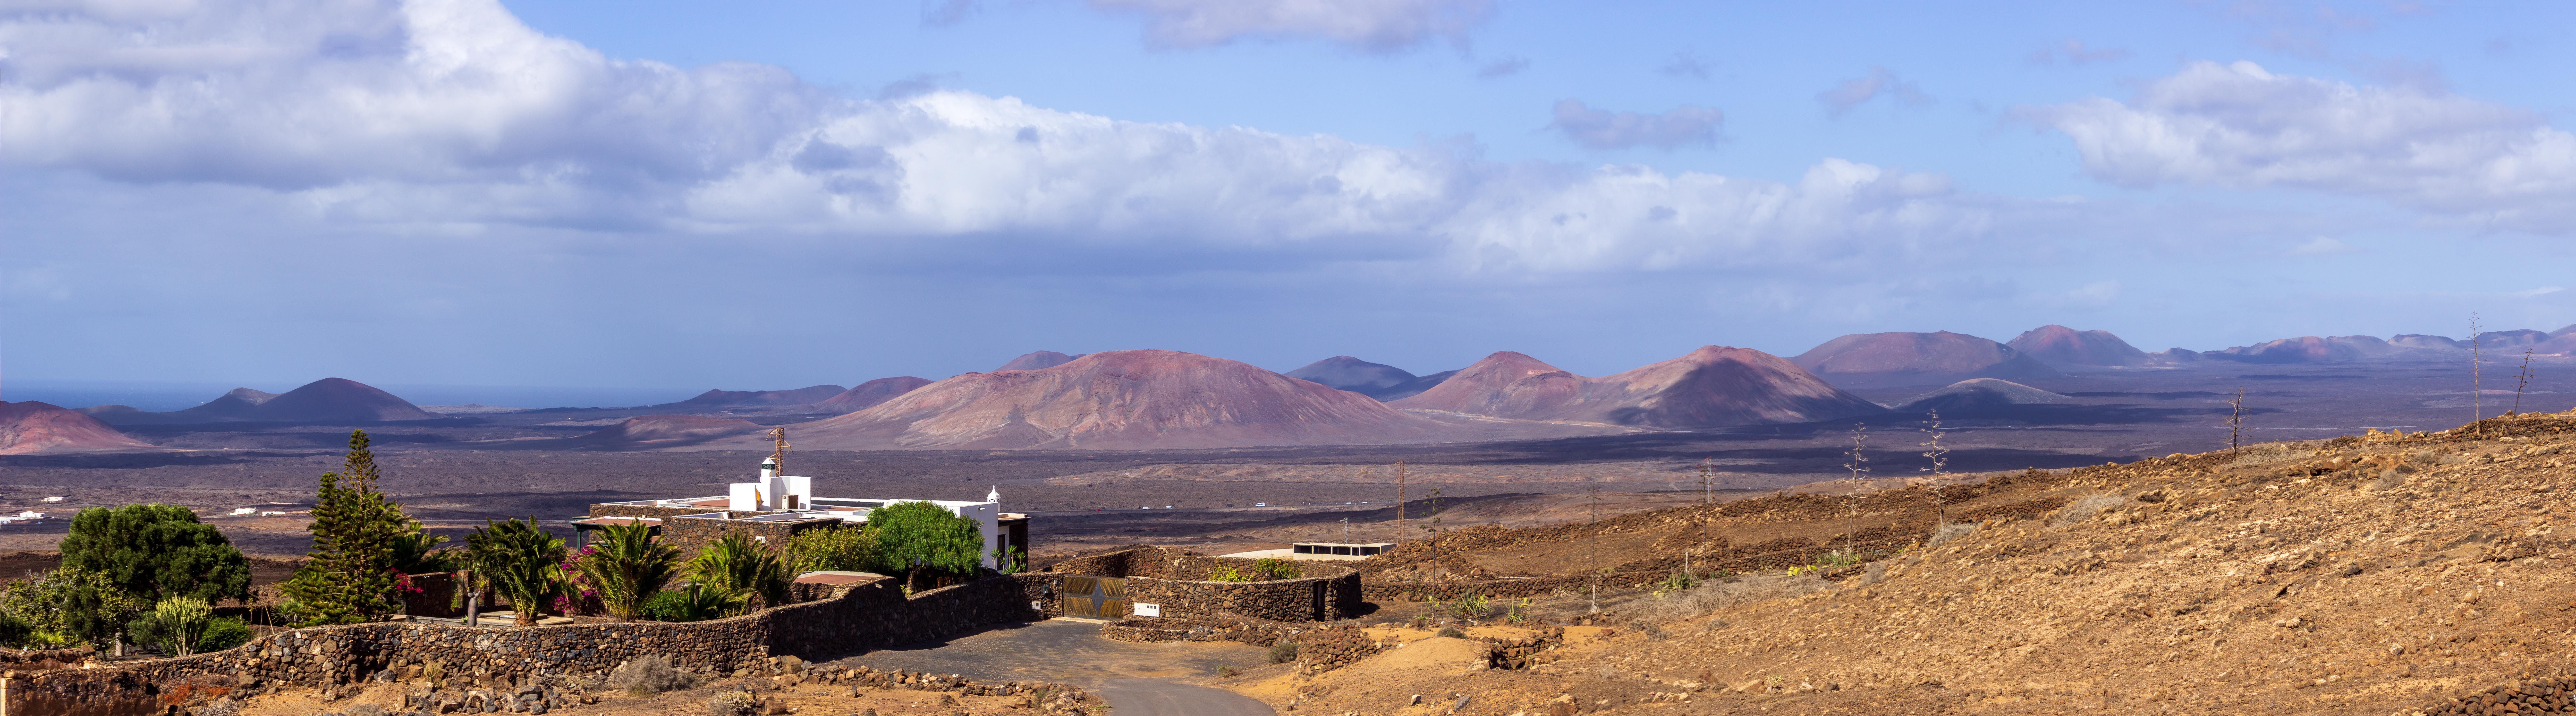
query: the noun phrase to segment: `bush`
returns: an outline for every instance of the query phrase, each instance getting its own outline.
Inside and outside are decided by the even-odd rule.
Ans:
[[[692,580],[697,584],[693,591],[719,590],[742,597],[744,601],[725,615],[732,616],[748,611],[748,596],[759,595],[767,608],[786,604],[791,579],[783,562],[766,545],[756,542],[744,531],[730,531],[704,548],[689,563]]]
[[[697,675],[674,668],[666,658],[658,655],[650,655],[625,661],[607,675],[607,685],[637,697],[646,697],[663,692],[693,688],[700,682]]]
[[[702,621],[736,615],[748,604],[748,594],[714,585],[700,583],[685,588],[659,592],[646,602],[642,615],[646,619],[667,622],[689,622]]]
[[[172,653],[183,657],[199,651],[205,631],[213,617],[211,607],[203,600],[185,596],[178,596],[162,600],[155,608],[130,622],[126,632],[135,642],[159,644]]]
[[[1479,618],[1492,614],[1493,609],[1487,597],[1482,595],[1470,595],[1449,603],[1448,611],[1455,616],[1462,618]]]
[[[201,653],[235,648],[247,643],[256,636],[242,619],[235,617],[218,617],[209,622],[202,636],[197,650]]]
[[[796,571],[869,571],[879,567],[878,532],[866,526],[848,526],[844,525],[798,531],[787,540],[787,554]]]
[[[48,633],[105,646],[133,619],[150,606],[124,591],[107,572],[63,566],[32,580],[12,580],[0,598],[0,608],[28,622],[35,632]]]
[[[1434,635],[1438,637],[1457,638],[1463,639],[1468,637],[1463,632],[1453,626],[1444,626]]]
[[[1222,665],[1216,670],[1216,675],[1222,678],[1230,678],[1238,675],[1239,673],[1234,667],[1229,664],[1227,665]]]
[[[1268,651],[1269,662],[1273,664],[1285,663],[1296,659],[1298,651],[1298,645],[1294,642],[1281,641],[1273,644]]]

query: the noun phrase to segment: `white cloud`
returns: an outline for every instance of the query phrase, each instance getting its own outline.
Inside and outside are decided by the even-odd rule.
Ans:
[[[1715,144],[1724,121],[1724,113],[1714,108],[1685,104],[1660,114],[1617,112],[1592,108],[1579,100],[1567,99],[1555,103],[1550,128],[1582,146],[1592,149],[1618,149],[1639,146],[1651,146],[1669,150],[1688,145],[1706,146]]]
[[[2564,290],[2563,287],[2550,286],[2548,287],[2542,287],[2516,292],[2512,295],[2525,298],[2531,298],[2556,293]]]
[[[1492,16],[1493,0],[1089,0],[1089,4],[1101,10],[1137,14],[1147,19],[1147,41],[1156,46],[1189,48],[1222,45],[1241,39],[1313,38],[1375,52],[1402,50],[1438,38],[1463,43],[1467,31]]]
[[[1826,105],[1829,114],[1839,116],[1877,97],[1885,96],[1898,103],[1909,106],[1925,106],[1937,101],[1912,83],[1902,80],[1884,67],[1873,66],[1867,76],[1846,81],[1816,96],[1818,101]]]
[[[1792,183],[1646,168],[1481,161],[1470,144],[1385,147],[1326,136],[1124,121],[954,90],[922,90],[863,100],[824,93],[771,66],[726,64],[685,71],[654,62],[614,61],[576,43],[535,33],[489,0],[419,0],[395,5],[353,0],[329,6],[205,2],[192,12],[139,17],[73,12],[38,20],[0,18],[0,42],[12,48],[0,75],[0,165],[83,172],[127,183],[187,183],[255,187],[294,199],[318,221],[399,227],[426,242],[507,225],[570,229],[535,236],[792,237],[864,251],[945,254],[963,261],[1113,255],[1178,266],[1220,255],[1262,256],[1243,265],[1400,259],[1442,261],[1466,271],[1539,273],[1901,266],[1965,260],[2075,231],[2118,232],[2095,221],[2125,209],[1957,193],[1946,177],[1826,158]],[[1657,115],[1602,112],[1571,101],[1558,107],[1559,130],[1590,146],[1676,146],[1714,141],[1722,114],[1690,105]]]
[[[2275,75],[2248,61],[2225,65],[2199,61],[2172,76],[2147,83],[2129,103],[2099,98],[2055,106],[2018,109],[2017,116],[2073,138],[2087,171],[2104,180],[2133,188],[2173,182],[2243,187],[2272,185],[2382,198],[2416,208],[2458,215],[2503,227],[2552,232],[2576,230],[2576,209],[2563,200],[2576,190],[2576,138],[2529,112],[2461,97],[2424,85],[2362,86],[2313,78]]]

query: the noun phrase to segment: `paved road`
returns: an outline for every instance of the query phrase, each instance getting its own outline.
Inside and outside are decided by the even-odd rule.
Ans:
[[[1104,683],[1093,691],[1106,699],[1116,716],[1272,716],[1277,712],[1267,705],[1236,693],[1215,688],[1178,683],[1165,679],[1117,679]]]
[[[943,642],[877,651],[833,662],[842,665],[960,675],[979,681],[1053,681],[1082,687],[1107,698],[1117,716],[1265,716],[1275,713],[1267,705],[1225,690],[1180,683],[1174,678],[1206,676],[1225,665],[1248,667],[1266,662],[1266,649],[1232,642],[1130,643],[1100,638],[1098,623],[1052,620],[996,629]]]

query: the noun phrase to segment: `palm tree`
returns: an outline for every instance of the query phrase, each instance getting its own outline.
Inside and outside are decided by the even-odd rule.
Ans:
[[[536,526],[536,519],[532,516],[524,521],[514,519],[477,528],[466,538],[468,555],[477,578],[486,581],[495,591],[511,602],[518,626],[535,625],[539,609],[548,602],[564,593],[565,579],[558,566],[567,555],[563,539],[554,537]]]
[[[652,526],[639,523],[604,526],[598,539],[590,545],[590,553],[576,562],[580,571],[598,591],[607,612],[623,621],[634,621],[642,611],[644,604],[677,576],[683,562],[679,550],[651,540]]]
[[[739,530],[726,534],[703,549],[690,563],[693,581],[702,587],[717,589],[740,595],[758,594],[762,598],[764,607],[780,606],[786,602],[789,581],[783,564],[775,554]]]

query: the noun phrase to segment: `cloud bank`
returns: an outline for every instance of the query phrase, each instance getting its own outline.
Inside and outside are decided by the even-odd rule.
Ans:
[[[2576,229],[2576,209],[2560,199],[2576,191],[2576,138],[2532,113],[2419,86],[2360,86],[2322,79],[2274,74],[2253,63],[2194,62],[2174,75],[2148,82],[2128,103],[2100,97],[2056,106],[2019,108],[2019,117],[2072,138],[2090,175],[2129,188],[2174,183],[2239,187],[2280,186],[2375,198],[2506,228],[2555,233]]]
[[[946,89],[861,100],[819,91],[776,67],[732,62],[687,71],[657,62],[613,60],[577,43],[536,33],[489,0],[417,0],[400,3],[213,3],[138,12],[81,11],[0,20],[0,163],[85,172],[122,182],[239,185],[286,194],[332,221],[431,226],[517,226],[698,236],[799,235],[875,248],[996,240],[1065,250],[1125,246],[1197,253],[1294,253],[1309,261],[1429,258],[1471,271],[1546,273],[1777,266],[1865,257],[1908,256],[1987,236],[2033,204],[1955,192],[1945,177],[1827,159],[1791,183],[1632,167],[1481,161],[1472,145],[1377,146],[1332,137],[1127,121],[1031,106],[1016,99]],[[1672,147],[1713,142],[1723,114],[1689,105],[1660,114],[1614,113],[1570,101],[1557,105],[1555,129],[1590,147]]]

